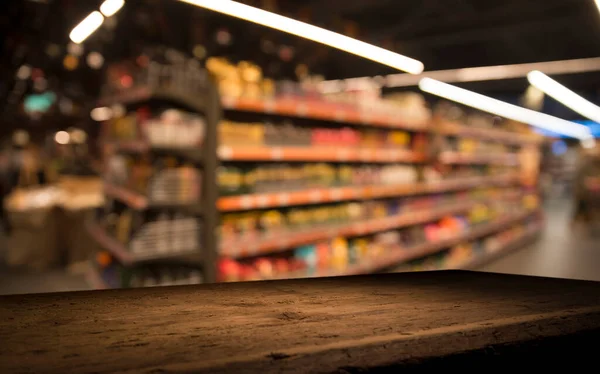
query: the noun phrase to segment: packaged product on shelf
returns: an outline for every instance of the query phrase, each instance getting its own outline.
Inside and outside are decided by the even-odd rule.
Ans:
[[[167,109],[157,118],[149,120],[142,124],[147,139],[152,146],[163,147],[186,148],[191,148],[200,146],[203,141],[206,129],[206,124],[203,118],[197,115],[192,114],[173,109]]]
[[[276,210],[272,210],[261,213],[259,221],[261,228],[261,232],[268,234],[276,234],[282,231],[286,223],[285,218],[283,214]]]
[[[321,242],[316,244],[316,248],[317,260],[318,261],[317,265],[319,269],[326,270],[330,268],[331,264],[331,253],[330,244],[327,242]]]
[[[347,266],[349,262],[348,243],[345,238],[336,238],[332,240],[331,247],[331,267],[335,270],[340,271],[344,270]]]
[[[116,222],[113,228],[109,224],[106,228],[107,233],[113,236],[134,254],[139,257],[150,257],[162,254],[172,253],[191,252],[198,248],[200,224],[197,218],[178,213],[172,215],[162,212],[157,214],[150,212],[135,212],[127,209],[119,214],[113,214]]]
[[[410,134],[408,132],[395,130],[396,131],[389,131],[386,138],[385,145],[391,147],[395,149],[406,149],[410,146],[411,138]]]
[[[233,167],[229,167],[221,166],[217,171],[217,181],[219,189],[220,194],[225,196],[229,195],[233,195],[243,193],[244,179],[242,172],[239,168]]]
[[[317,252],[315,246],[311,245],[306,245],[308,246],[303,246],[295,250],[294,254],[294,258],[306,265],[307,275],[311,276],[316,272],[319,263],[318,258]]]
[[[429,142],[429,138],[427,134],[423,133],[417,133],[413,135],[412,140],[412,150],[415,152],[423,153],[427,151]]]
[[[240,123],[223,120],[218,124],[218,133],[220,144],[232,146],[260,146],[268,143],[268,138],[267,125],[263,125],[262,123]]]

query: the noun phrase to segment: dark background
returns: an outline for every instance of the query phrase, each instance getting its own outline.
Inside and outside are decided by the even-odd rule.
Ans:
[[[319,44],[205,10],[173,0],[128,0],[122,10],[84,43],[85,50],[77,70],[69,71],[62,66],[70,30],[103,1],[94,0],[9,0],[0,2],[0,55],[0,118],[3,133],[19,126],[37,127],[40,122],[23,115],[22,98],[32,91],[32,87],[17,87],[15,75],[20,65],[27,64],[43,71],[51,89],[59,95],[73,101],[73,109],[68,112],[57,110],[44,117],[45,126],[84,123],[89,120],[89,107],[98,96],[104,70],[92,70],[85,62],[85,54],[95,50],[104,56],[107,64],[138,53],[147,45],[163,44],[191,54],[195,45],[203,45],[210,56],[225,56],[233,60],[249,60],[260,64],[266,75],[276,79],[293,78],[298,63],[306,64],[312,73],[320,74],[329,79],[396,73],[393,69]],[[421,60],[428,70],[433,70],[594,57],[600,55],[600,15],[593,0],[299,0],[248,0],[243,2],[268,9],[360,39]],[[528,86],[526,78],[463,84],[467,88],[515,103]],[[554,77],[591,101],[599,102],[600,72]],[[579,119],[579,115],[547,98],[544,103],[544,112],[568,119]],[[227,32],[232,39],[229,45],[218,44],[216,36],[220,32]],[[48,54],[49,45],[58,47],[59,52],[55,57]],[[283,52],[291,52],[284,59]]]

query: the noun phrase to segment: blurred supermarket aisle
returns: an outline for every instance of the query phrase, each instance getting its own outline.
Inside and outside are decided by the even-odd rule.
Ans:
[[[538,276],[591,280],[600,281],[600,238],[591,236],[580,228],[571,229],[570,224],[570,219],[572,215],[572,204],[570,199],[554,199],[547,202],[544,208],[546,221],[546,227],[539,240],[527,248],[518,250],[489,264],[477,270],[492,272]]]

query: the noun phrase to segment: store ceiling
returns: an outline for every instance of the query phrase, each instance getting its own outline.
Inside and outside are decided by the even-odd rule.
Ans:
[[[421,60],[429,70],[556,60],[600,56],[600,15],[592,0],[363,0],[249,0],[245,3],[267,7],[275,6],[278,12],[338,31],[356,33],[357,37]],[[86,51],[99,51],[110,61],[138,53],[147,44],[161,43],[190,52],[195,44],[205,45],[209,54],[224,55],[234,60],[247,59],[259,63],[268,74],[277,78],[292,77],[297,63],[306,63],[311,70],[330,79],[391,73],[391,69],[311,42],[202,10],[171,0],[129,0],[111,27],[104,27],[85,43]],[[1,43],[2,54],[0,62],[0,111],[15,113],[14,106],[5,104],[15,85],[14,75],[20,65],[26,63],[44,70],[53,86],[74,98],[85,101],[97,96],[102,77],[101,71],[93,71],[82,62],[76,71],[66,71],[62,65],[70,29],[90,11],[98,8],[100,0],[11,0],[0,2],[0,31],[4,37]],[[479,91],[522,92],[527,85],[524,79],[468,85]],[[600,73],[561,77],[561,81],[578,90],[591,91],[600,85]],[[226,47],[215,42],[215,33],[223,28],[231,33],[232,43]],[[284,46],[292,47],[294,54],[290,61],[283,61],[277,52]],[[46,51],[50,44],[59,46],[61,53],[56,57],[50,57]],[[265,53],[265,42],[272,43],[274,51]]]

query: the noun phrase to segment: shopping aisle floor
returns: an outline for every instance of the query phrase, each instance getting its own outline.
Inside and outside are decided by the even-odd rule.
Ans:
[[[581,228],[571,229],[570,224],[572,213],[572,203],[568,200],[550,200],[544,208],[546,226],[539,240],[528,247],[516,251],[489,264],[478,269],[482,271],[515,274],[600,281],[600,235],[594,237]]]

